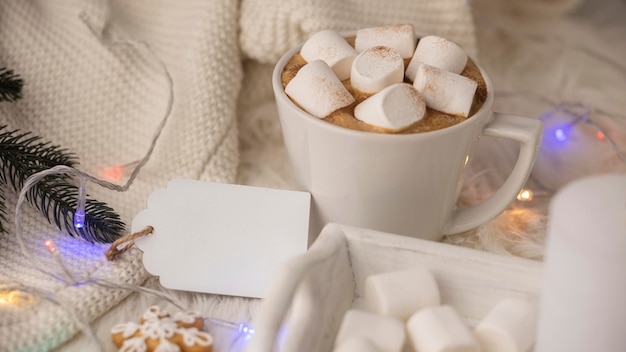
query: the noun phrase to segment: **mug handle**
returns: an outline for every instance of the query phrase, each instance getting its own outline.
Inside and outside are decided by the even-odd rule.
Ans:
[[[508,177],[502,185],[492,196],[480,203],[466,208],[456,208],[447,227],[443,231],[444,235],[459,233],[472,229],[494,218],[506,209],[524,186],[532,170],[541,142],[543,131],[543,124],[540,120],[501,113],[493,112],[494,117],[492,121],[486,125],[483,131],[483,135],[510,139],[520,143],[520,151],[515,165]]]

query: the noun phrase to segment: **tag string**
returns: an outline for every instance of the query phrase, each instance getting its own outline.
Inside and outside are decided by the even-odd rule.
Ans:
[[[134,240],[147,235],[153,233],[154,229],[152,226],[148,226],[143,229],[139,231],[122,237],[113,242],[109,248],[104,253],[106,257],[109,261],[113,261],[118,255],[124,253],[134,245]],[[123,244],[126,243],[123,247],[118,247]]]

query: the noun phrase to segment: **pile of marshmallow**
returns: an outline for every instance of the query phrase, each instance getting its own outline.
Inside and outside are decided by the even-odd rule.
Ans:
[[[409,270],[390,272],[372,275],[366,278],[365,285],[364,308],[360,310],[354,309],[348,310],[344,316],[336,338],[334,352],[396,352],[405,351],[406,337],[407,333],[414,351],[423,352],[521,352],[528,351],[535,342],[537,311],[536,305],[522,298],[507,297],[500,300],[472,330],[463,320],[455,308],[450,305],[441,305],[439,289],[431,272],[425,267],[416,267]]]
[[[467,117],[469,113],[478,82],[459,74],[464,70],[468,57],[462,48],[447,39],[435,36],[426,36],[417,41],[413,26],[408,24],[360,29],[356,33],[354,48],[337,31],[327,30],[316,33],[303,44],[300,53],[307,63],[303,66],[285,88],[286,94],[314,117],[323,118],[335,111],[354,103],[355,99],[341,81],[349,78],[352,88],[371,95],[355,107],[354,116],[361,121],[393,131],[399,131],[422,119],[426,112],[426,106],[445,113]],[[406,68],[403,60],[411,58]],[[404,76],[414,84],[404,83]]]

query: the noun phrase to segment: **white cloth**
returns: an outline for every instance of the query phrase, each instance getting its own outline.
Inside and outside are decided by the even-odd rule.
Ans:
[[[417,32],[424,35],[431,34],[448,38],[466,50],[473,58],[476,54],[476,40],[472,15],[469,2],[460,0],[444,0],[436,1],[414,0],[390,0],[386,1],[364,0],[337,1],[331,0],[288,0],[284,1],[268,0],[242,1],[241,12],[241,33],[240,40],[241,48],[247,56],[264,63],[272,63],[288,50],[303,41],[309,36],[321,30],[330,29],[341,31],[352,31],[362,28],[389,24],[410,23],[414,25]]]

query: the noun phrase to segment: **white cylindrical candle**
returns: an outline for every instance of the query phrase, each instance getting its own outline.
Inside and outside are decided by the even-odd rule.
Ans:
[[[540,304],[536,352],[550,352],[557,351],[580,352],[596,351],[611,352],[626,351],[626,273],[626,175],[611,174],[586,178],[569,184],[554,197],[550,206],[550,217]]]

